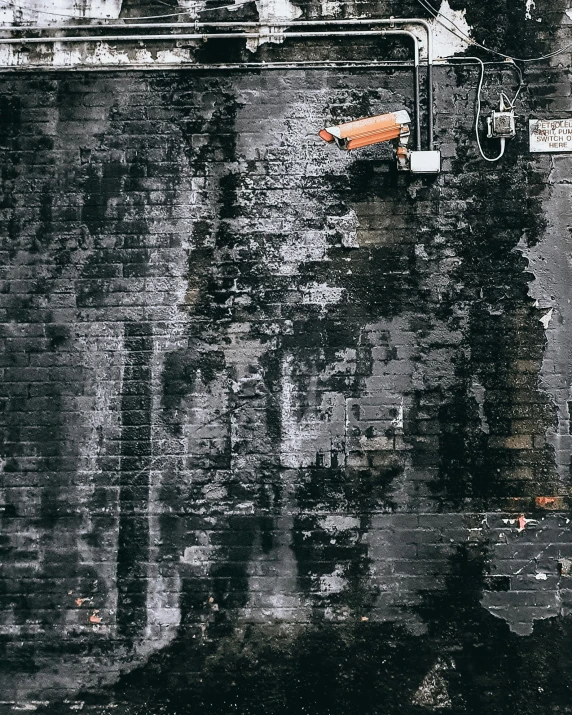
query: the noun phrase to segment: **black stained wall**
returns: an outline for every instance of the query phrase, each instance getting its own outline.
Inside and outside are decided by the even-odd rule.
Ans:
[[[486,164],[477,155],[473,132],[476,67],[436,67],[436,141],[443,154],[443,173],[435,178],[397,175],[387,146],[346,154],[320,142],[316,130],[334,121],[413,106],[410,69],[369,70],[43,74],[4,75],[0,81],[1,214],[0,303],[2,448],[0,558],[0,707],[6,710],[181,713],[365,713],[570,713],[570,578],[572,546],[568,506],[569,481],[559,469],[568,444],[549,439],[557,421],[556,407],[541,377],[545,345],[544,309],[531,296],[527,250],[541,243],[552,218],[545,212],[555,181],[550,158],[529,155],[525,129],[528,116],[571,116],[566,57],[526,70],[527,86],[517,107],[519,132],[499,164]],[[531,29],[520,5],[488,9],[500,18],[492,34],[477,2],[466,10],[478,40],[530,55],[565,39],[559,4]],[[488,65],[483,102],[492,109],[501,88],[516,91],[514,70]],[[299,46],[260,50],[269,57],[301,57]],[[570,287],[560,282],[554,300],[567,302]],[[564,224],[569,211],[565,195],[556,207]]]

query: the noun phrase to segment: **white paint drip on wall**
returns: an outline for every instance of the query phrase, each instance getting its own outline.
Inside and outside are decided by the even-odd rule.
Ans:
[[[325,531],[334,534],[338,532],[357,530],[360,526],[360,519],[353,516],[336,515],[328,515],[320,520],[319,523],[320,527]]]
[[[443,0],[439,9],[439,20],[435,19],[431,21],[433,32],[433,45],[434,59],[451,57],[466,50],[471,45],[468,41],[463,39],[462,35],[471,36],[472,30],[466,20],[466,10],[457,11],[452,9],[449,4],[448,0]],[[450,23],[454,23],[461,32],[458,32]],[[452,31],[448,30],[444,25],[451,28]]]
[[[269,42],[279,44],[283,42],[282,33],[271,33],[272,22],[277,21],[282,22],[294,20],[298,18],[302,15],[302,10],[291,3],[290,0],[256,0],[256,6],[258,11],[260,24],[267,26],[269,31],[266,37],[259,39],[251,39],[247,40],[247,48],[254,53],[262,43]]]
[[[46,26],[70,23],[78,19],[117,19],[121,10],[122,0],[26,0],[15,7],[5,7],[0,13],[0,24],[29,23]]]
[[[451,708],[453,704],[448,692],[447,682],[444,675],[451,667],[441,659],[438,659],[426,675],[414,696],[411,704],[432,710],[445,709]]]
[[[322,16],[327,17],[325,16],[336,17],[341,13],[342,7],[342,3],[337,0],[322,0],[321,4],[322,12]]]
[[[178,48],[158,53],[154,58],[148,50],[128,49],[102,43],[97,51],[89,44],[71,47],[36,47],[34,53],[29,53],[16,48],[0,48],[0,66],[61,66],[126,65],[149,66],[153,64],[163,66],[185,64],[192,61],[188,50]],[[49,26],[74,23],[77,19],[111,20],[119,18],[123,0],[28,0],[25,7],[0,7],[0,26],[25,23]],[[294,22],[303,12],[289,0],[255,0],[264,36],[259,39],[247,39],[247,48],[254,53],[260,45],[267,42],[279,44],[283,42],[283,31],[273,27],[273,22]],[[446,29],[441,23],[433,19],[434,47],[435,58],[449,57],[465,50],[470,43]],[[447,0],[443,0],[439,11],[442,19],[454,22],[464,34],[470,35],[471,30],[465,19],[465,11],[453,11]],[[188,13],[185,19],[191,20],[200,16],[201,5],[194,0],[178,0],[179,7]],[[340,11],[340,0],[322,0],[324,16],[338,16]],[[417,34],[420,41],[422,53],[426,51],[426,39],[416,26],[409,28]],[[234,7],[242,7],[244,0],[234,0]],[[28,54],[34,54],[34,59],[30,61]]]
[[[325,595],[336,593],[340,593],[345,589],[348,584],[347,580],[344,576],[343,566],[337,565],[333,572],[329,574],[322,575],[319,580],[319,588],[321,593]]]
[[[542,323],[545,330],[547,330],[553,314],[554,310],[553,308],[550,308],[546,314],[538,320]]]
[[[311,283],[304,288],[303,299],[303,303],[308,304],[316,304],[321,306],[325,310],[326,306],[341,302],[344,292],[343,288],[335,286],[331,286],[326,283]]]
[[[71,24],[78,19],[109,20],[119,19],[123,0],[23,0],[18,7],[0,7],[0,25],[7,25],[17,23],[30,23],[48,26],[54,25]],[[178,6],[188,18],[194,19],[200,14],[199,10],[206,5],[206,0],[199,2],[195,0],[178,0]],[[233,0],[237,9],[245,4],[245,0]],[[165,14],[169,15],[173,13],[172,9],[165,7]],[[232,11],[234,7],[228,7],[226,2],[225,8]]]
[[[4,7],[0,9],[0,24],[31,23],[45,26],[66,24],[78,19],[111,20],[118,19],[122,8],[122,0],[26,0],[21,7]],[[255,0],[260,22],[270,27],[273,21],[288,21],[298,19],[303,11],[288,0]],[[178,5],[186,14],[188,19],[194,19],[200,15],[201,5],[206,7],[206,0],[201,3],[194,0],[178,0]],[[283,42],[282,38],[270,36],[261,40],[250,40],[248,46],[254,52],[262,42]],[[324,0],[330,13],[339,11],[340,3],[336,0]],[[246,0],[233,0],[236,8],[243,6]],[[231,6],[225,9],[234,10],[232,3],[227,3]],[[173,13],[166,9],[165,14]]]
[[[57,43],[50,45],[41,46],[46,50],[31,58],[27,52],[20,51],[12,45],[0,46],[0,66],[15,67],[24,67],[49,66],[53,67],[102,66],[123,66],[127,65],[140,66],[176,66],[193,63],[190,51],[184,48],[168,49],[158,51],[155,56],[145,48],[129,51],[119,46],[114,46],[104,42],[88,45]]]

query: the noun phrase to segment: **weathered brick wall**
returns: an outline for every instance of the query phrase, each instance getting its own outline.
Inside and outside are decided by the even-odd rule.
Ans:
[[[568,713],[572,535],[569,524],[568,303],[567,244],[569,160],[529,155],[525,127],[528,116],[570,116],[569,55],[526,70],[528,86],[517,106],[519,131],[499,164],[487,165],[477,155],[473,132],[477,71],[474,66],[436,67],[436,140],[443,153],[443,173],[437,177],[397,175],[387,146],[345,155],[320,142],[315,132],[327,122],[413,106],[411,70],[193,72],[4,75],[0,102],[1,200],[0,304],[2,443],[0,599],[0,688],[2,708],[174,713],[420,713],[442,708],[457,713]],[[501,49],[528,54],[567,42],[560,5],[532,29],[508,7],[495,39]],[[492,108],[501,86],[516,88],[513,70],[489,65],[484,102]],[[492,38],[475,2],[466,13],[479,41]],[[300,58],[301,48],[262,48],[266,57]],[[544,325],[549,308],[560,318]]]

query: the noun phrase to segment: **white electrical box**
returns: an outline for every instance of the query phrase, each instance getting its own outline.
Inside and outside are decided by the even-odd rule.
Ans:
[[[439,150],[433,151],[410,151],[409,156],[410,165],[409,167],[411,173],[420,173],[431,174],[440,173],[441,169],[441,155]]]

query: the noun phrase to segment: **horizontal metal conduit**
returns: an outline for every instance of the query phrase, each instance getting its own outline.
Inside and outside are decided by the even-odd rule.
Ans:
[[[55,65],[45,66],[29,64],[25,65],[0,66],[0,73],[40,73],[44,72],[53,73],[63,72],[67,73],[100,72],[122,72],[137,71],[154,72],[177,71],[185,72],[192,71],[208,72],[227,71],[278,70],[293,70],[364,69],[377,68],[399,70],[409,70],[414,68],[413,61],[360,62],[338,61],[325,60],[323,61],[307,61],[302,64],[296,61],[288,62],[277,62],[201,63],[192,62],[184,63],[176,63],[172,62],[157,64],[149,64],[142,62],[132,62],[128,64],[106,65]]]
[[[121,29],[125,32],[128,28],[152,30],[159,29],[170,29],[172,34],[160,34],[74,35],[35,37],[0,37],[0,45],[99,42],[133,42],[187,40],[206,41],[212,39],[252,39],[267,40],[272,37],[279,38],[381,36],[396,34],[407,35],[413,39],[415,55],[414,64],[416,135],[417,148],[420,149],[419,77],[419,44],[417,36],[407,30],[348,30],[315,32],[273,32],[274,28],[368,26],[383,25],[393,27],[397,25],[417,25],[423,28],[427,37],[428,149],[433,149],[433,82],[432,78],[433,50],[432,26],[426,21],[418,18],[390,18],[381,19],[319,20],[262,23],[245,21],[231,22],[147,23],[128,22],[120,23],[99,23],[87,25],[20,26],[0,27],[0,32],[19,33],[23,32],[70,31],[83,32],[97,30]],[[219,28],[231,29],[258,28],[260,32],[200,33],[198,29]],[[261,63],[235,63],[233,68],[263,66],[269,65]],[[230,65],[209,65],[204,68],[230,68]],[[372,62],[371,66],[396,66],[397,62],[386,65]],[[179,32],[178,29],[194,28],[194,33]],[[327,66],[344,66],[331,63]]]
[[[21,32],[32,31],[36,32],[77,30],[82,31],[134,28],[152,30],[156,28],[176,30],[181,29],[193,29],[197,31],[204,28],[253,28],[270,27],[274,28],[291,27],[312,27],[376,25],[419,25],[425,30],[427,37],[427,50],[429,64],[433,63],[433,46],[432,27],[427,21],[416,18],[401,18],[379,19],[320,20],[298,21],[271,21],[267,23],[263,23],[256,21],[184,22],[180,23],[143,23],[131,22],[127,19],[122,23],[95,23],[87,25],[72,25],[68,24],[45,26],[18,26],[0,27],[0,32]],[[96,40],[101,38],[86,38]]]
[[[329,31],[317,34],[309,32],[272,32],[270,28],[297,27],[342,27],[386,25],[393,27],[397,25],[417,25],[423,28],[427,37],[427,129],[429,149],[433,149],[433,34],[431,25],[425,20],[418,18],[369,19],[329,20],[305,20],[290,22],[274,22],[266,24],[251,21],[231,22],[142,23],[125,21],[121,23],[98,23],[87,25],[54,25],[47,27],[34,25],[25,27],[15,26],[0,28],[0,32],[26,32],[67,31],[71,29],[81,32],[100,30],[120,29],[124,31],[128,28],[152,30],[157,29],[170,29],[173,34],[97,35],[89,35],[34,37],[0,37],[0,45],[37,44],[68,42],[131,42],[187,40],[233,39],[240,38],[266,40],[271,36],[296,38],[311,37],[351,37],[367,35],[407,34],[414,39],[415,49],[414,73],[415,77],[415,99],[416,137],[418,145],[420,140],[419,123],[419,47],[418,38],[408,30],[362,31],[349,30]],[[207,28],[242,29],[260,29],[257,33],[242,32],[222,33],[199,33],[198,30]],[[172,30],[194,28],[194,33],[174,32]],[[261,27],[269,30],[260,32]],[[247,63],[250,68],[255,63]]]

